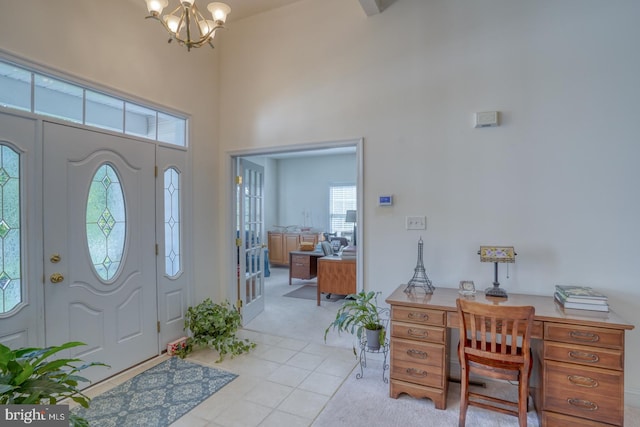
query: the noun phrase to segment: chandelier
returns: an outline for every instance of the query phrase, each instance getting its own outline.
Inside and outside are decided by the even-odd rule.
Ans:
[[[231,10],[229,6],[224,3],[218,2],[213,2],[208,4],[207,8],[211,14],[213,19],[207,19],[199,10],[195,3],[195,0],[179,0],[180,4],[170,13],[162,15],[163,9],[168,6],[169,0],[146,0],[149,15],[145,18],[151,18],[160,22],[170,35],[168,42],[171,43],[174,39],[179,44],[187,47],[189,52],[193,48],[197,48],[207,44],[214,48],[212,41],[215,35],[216,30],[223,28],[227,16]]]

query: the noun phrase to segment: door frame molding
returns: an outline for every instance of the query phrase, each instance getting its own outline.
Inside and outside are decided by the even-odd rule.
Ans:
[[[325,149],[349,147],[356,147],[357,218],[356,241],[364,249],[365,240],[363,236],[365,227],[364,218],[364,174],[363,165],[364,137],[350,139],[275,146],[238,150],[229,150],[224,153],[226,163],[228,170],[225,188],[225,198],[227,209],[225,218],[223,222],[224,226],[223,234],[225,261],[223,270],[225,287],[222,291],[226,293],[224,297],[230,301],[236,301],[237,297],[236,292],[237,279],[236,274],[236,268],[232,265],[235,255],[235,226],[236,186],[235,182],[236,168],[236,158],[241,157],[256,156],[290,152],[300,152]],[[363,289],[364,279],[364,263],[363,250],[358,250],[356,258],[357,284],[358,291]]]

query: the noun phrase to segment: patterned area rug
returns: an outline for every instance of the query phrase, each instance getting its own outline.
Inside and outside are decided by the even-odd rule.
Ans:
[[[80,407],[74,408],[72,412],[86,419],[91,427],[127,427],[131,426],[162,427],[168,426],[217,391],[236,378],[236,374],[189,362],[175,356],[149,369],[122,384],[92,399],[88,409]]]

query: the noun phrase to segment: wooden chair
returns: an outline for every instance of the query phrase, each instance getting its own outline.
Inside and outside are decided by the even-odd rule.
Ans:
[[[457,308],[460,321],[460,341],[458,349],[461,371],[461,393],[459,427],[465,427],[467,409],[469,405],[475,406],[517,416],[521,427],[527,426],[528,386],[532,363],[530,344],[532,326],[535,309],[531,306],[498,306],[461,299],[457,299]],[[518,403],[507,400],[469,391],[469,373],[485,377],[519,382]]]

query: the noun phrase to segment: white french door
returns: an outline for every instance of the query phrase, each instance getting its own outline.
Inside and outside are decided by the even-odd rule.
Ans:
[[[88,361],[100,361],[110,364],[111,368],[93,368],[86,371],[86,376],[93,381],[103,379],[158,354],[156,265],[155,244],[155,146],[135,139],[44,121],[43,129],[43,219],[45,334],[47,344],[59,344],[69,341],[81,341],[88,345],[72,349],[71,356]]]
[[[237,282],[238,300],[242,302],[242,309],[243,323],[246,324],[264,310],[264,284],[266,236],[264,230],[264,167],[238,157],[236,166],[238,179],[236,195],[237,209],[237,245]]]

